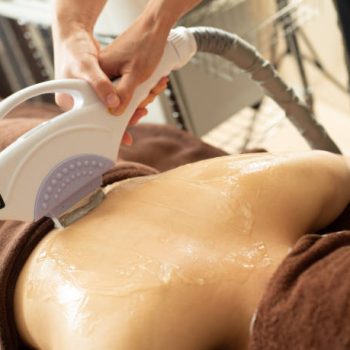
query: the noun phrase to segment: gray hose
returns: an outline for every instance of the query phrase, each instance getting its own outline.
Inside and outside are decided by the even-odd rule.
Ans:
[[[216,28],[206,27],[194,27],[190,29],[196,40],[199,52],[206,52],[218,55],[234,63],[237,67],[250,74],[251,78],[263,87],[265,91],[286,113],[287,117],[309,144],[312,149],[317,149],[341,154],[340,150],[327,133],[323,126],[318,123],[310,109],[298,98],[293,89],[286,84],[271,64],[260,55],[254,47],[236,35],[230,33]]]

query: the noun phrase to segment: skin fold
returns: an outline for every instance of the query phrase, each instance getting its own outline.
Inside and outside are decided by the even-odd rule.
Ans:
[[[186,350],[245,349],[248,345],[251,320],[271,276],[298,238],[302,235],[320,229],[335,219],[350,201],[350,173],[347,158],[318,151],[291,154],[254,154],[222,157],[191,164],[154,176],[131,179],[112,185],[105,189],[107,196],[103,203],[91,213],[67,228],[53,231],[44,238],[32,253],[22,270],[15,290],[15,313],[18,329],[24,340],[37,349],[123,349],[134,350],[153,349]]]

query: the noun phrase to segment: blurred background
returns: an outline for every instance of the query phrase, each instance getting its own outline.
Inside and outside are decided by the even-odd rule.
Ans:
[[[257,47],[265,57],[272,62],[285,79],[309,105],[343,151],[350,154],[350,113],[348,55],[350,48],[350,2],[346,0],[204,0],[200,5],[182,19],[179,25],[189,26],[206,25],[221,28],[239,35]],[[272,100],[265,97],[263,91],[233,65],[210,55],[201,54],[196,56],[185,68],[171,74],[168,90],[153,103],[145,122],[172,123],[231,153],[258,147],[275,151],[308,149],[307,145],[286,119],[284,114]],[[0,98],[4,98],[14,92],[29,85],[54,78],[53,59],[50,26],[52,15],[53,0],[0,0]],[[147,0],[109,0],[96,28],[96,34],[101,44],[106,45],[125,29],[141,11]],[[53,103],[53,96],[44,96],[34,103]]]

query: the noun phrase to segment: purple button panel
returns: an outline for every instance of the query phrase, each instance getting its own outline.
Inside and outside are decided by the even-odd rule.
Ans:
[[[96,155],[88,154],[75,156],[65,160],[59,164],[45,177],[40,186],[36,199],[34,211],[34,219],[37,220],[45,216],[50,217],[58,217],[84,197],[90,193],[94,192],[102,183],[102,174],[114,166],[114,162],[107,158]]]

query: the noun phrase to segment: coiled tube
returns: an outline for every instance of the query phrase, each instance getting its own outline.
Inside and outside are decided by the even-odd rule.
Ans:
[[[262,57],[254,47],[236,35],[217,28],[207,27],[193,27],[189,29],[195,37],[199,52],[205,52],[215,54],[232,62],[239,68],[248,73],[254,81],[261,85],[265,91],[286,113],[287,117],[309,144],[312,149],[318,149],[340,154],[340,150],[320,123],[316,119],[313,113],[303,101],[296,95],[295,91],[284,82],[278,73],[270,63]]]

